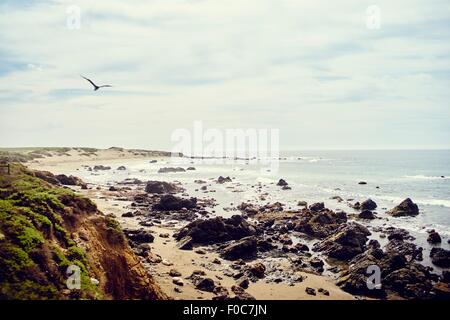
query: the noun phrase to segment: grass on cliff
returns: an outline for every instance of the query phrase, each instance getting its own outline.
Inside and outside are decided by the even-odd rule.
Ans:
[[[12,164],[11,176],[0,172],[0,299],[30,299],[101,298],[101,291],[90,281],[88,260],[85,251],[76,245],[66,227],[64,218],[66,206],[64,202],[78,201],[91,202],[78,196],[68,189],[53,186],[38,178],[30,171],[20,164]],[[76,265],[80,267],[81,273],[81,290],[68,290],[66,284],[66,271],[69,265]],[[95,204],[88,203],[85,205],[95,208]]]

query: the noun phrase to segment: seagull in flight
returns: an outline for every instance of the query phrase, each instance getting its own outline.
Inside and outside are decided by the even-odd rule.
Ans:
[[[83,76],[80,76],[89,82],[90,83],[91,83],[94,88],[94,91],[96,91],[101,88],[108,87],[113,87],[110,85],[103,85],[97,86],[94,82],[87,78]]]

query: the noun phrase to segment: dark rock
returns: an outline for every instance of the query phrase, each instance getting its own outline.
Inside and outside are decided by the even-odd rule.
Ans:
[[[363,210],[375,210],[377,208],[377,204],[372,200],[370,199],[368,199],[364,201],[360,204],[360,209]]]
[[[324,262],[319,258],[312,258],[309,262],[311,266],[312,267],[317,270],[321,272],[323,272],[324,268],[323,270]]]
[[[388,240],[398,240],[403,241],[405,237],[404,237],[403,233],[399,232],[393,232],[388,235]]]
[[[257,214],[260,210],[260,208],[259,208],[253,204],[245,202],[242,202],[241,204],[237,206],[237,209],[246,214],[249,216],[252,216]]]
[[[178,248],[182,250],[192,250],[193,246],[193,240],[191,236],[186,236],[179,240],[179,241],[177,245]]]
[[[94,172],[95,171],[110,170],[111,170],[111,167],[110,166],[96,165],[93,167]]]
[[[296,221],[294,226],[294,230],[300,232],[304,233],[310,236],[317,238],[324,238],[334,233],[339,227],[343,223],[347,222],[347,216],[345,212],[340,211],[336,212],[326,209],[319,212],[315,212],[308,210],[304,209]]]
[[[365,252],[355,257],[349,263],[349,268],[342,273],[336,284],[342,288],[342,289],[353,294],[380,297],[386,297],[387,292],[394,292],[399,295],[406,298],[431,298],[430,292],[432,285],[432,276],[426,267],[412,261],[408,262],[402,254],[394,251],[384,253],[381,249],[370,249]],[[374,287],[369,287],[367,282],[368,278],[374,272],[367,272],[370,270],[376,270],[377,266],[381,272],[380,277],[380,287],[373,283]]]
[[[112,186],[107,190],[115,192],[118,191],[119,191],[119,189],[113,186]]]
[[[249,283],[250,283],[248,278],[244,277],[243,278],[239,280],[238,284],[241,288],[246,289],[249,287]]]
[[[389,214],[395,217],[408,216],[415,216],[419,214],[419,209],[417,205],[409,198],[407,198],[397,206],[386,212]]]
[[[358,182],[359,185],[367,185],[367,182],[363,181]]]
[[[369,240],[369,241],[367,245],[368,248],[375,249],[379,249],[381,246],[378,240],[373,239]]]
[[[411,262],[415,260],[420,261],[424,260],[423,259],[423,252],[422,254],[423,249],[421,247],[417,247],[414,243],[406,242],[402,240],[392,239],[385,247],[385,251],[388,253],[398,253],[402,255],[408,262]]]
[[[368,210],[363,210],[363,211],[359,213],[358,217],[362,219],[368,219],[370,220],[375,219],[375,216],[372,211]]]
[[[436,248],[432,248],[430,252],[430,256],[432,263],[440,267],[446,268],[450,268],[450,250],[446,250],[442,248],[438,248],[434,247]]]
[[[144,190],[148,193],[156,194],[160,194],[175,193],[179,191],[176,185],[167,182],[161,181],[148,181]]]
[[[134,216],[133,212],[129,211],[129,212],[124,213],[123,212],[122,217],[134,217]]]
[[[450,271],[446,270],[445,269],[442,273],[442,281],[448,283],[450,283]]]
[[[226,177],[226,178],[222,176],[219,176],[218,180],[217,178],[217,183],[222,184],[228,182],[232,182],[232,179],[230,177]]]
[[[140,185],[144,183],[144,182],[138,179],[132,178],[134,179],[128,178],[124,180],[118,183],[118,184],[125,185]]]
[[[179,167],[163,167],[165,168],[160,168],[158,171],[158,173],[171,173],[183,172],[187,171],[183,168]]]
[[[61,175],[56,175],[55,177],[60,184],[65,185],[75,186],[80,185],[83,183],[81,179],[77,177],[70,175],[72,176],[63,175],[65,174],[59,174]]]
[[[324,203],[322,202],[318,203],[315,203],[311,205],[310,204],[309,210],[315,212],[317,212],[325,209]]]
[[[297,206],[307,207],[307,202],[305,201],[298,201]]]
[[[210,278],[199,278],[193,282],[196,288],[197,289],[201,291],[212,292],[214,291],[215,285],[214,280],[213,280]]]
[[[141,243],[151,243],[154,241],[154,237],[150,232],[143,229],[133,230],[128,229],[124,229],[123,231],[127,238],[134,243],[140,244]]]
[[[49,183],[55,185],[60,185],[61,183],[57,178],[57,177],[50,172],[48,171],[35,171],[34,174],[36,177]],[[67,177],[66,175],[65,177]]]
[[[175,269],[171,269],[169,272],[169,275],[172,277],[180,277],[182,275],[179,271]]]
[[[171,211],[180,210],[184,208],[189,209],[195,208],[197,205],[197,199],[195,198],[186,199],[178,197],[171,195],[163,195],[157,204],[153,205],[153,209],[161,211]]]
[[[307,288],[306,286],[305,291],[308,295],[312,295],[315,296],[316,294],[316,293],[315,289],[308,287]]]
[[[231,290],[235,295],[235,297],[229,299],[232,300],[255,300],[255,298],[246,292],[245,291],[242,287],[232,285]]]
[[[296,250],[299,252],[309,252],[309,247],[307,245],[299,243],[298,242],[295,246]]]
[[[427,240],[429,243],[434,244],[438,244],[442,242],[442,240],[439,234],[435,230],[431,230],[429,233]]]
[[[277,182],[277,186],[283,186],[281,187],[285,186],[288,186],[288,183],[283,179],[279,179],[278,184]]]
[[[120,166],[116,169],[121,171],[126,170],[126,167],[124,166]]]
[[[329,199],[335,200],[340,203],[341,202],[343,201],[342,197],[338,196],[333,196]]]
[[[252,275],[258,278],[264,278],[265,274],[266,268],[261,262],[257,262],[257,263],[250,265],[247,269],[251,274]]]
[[[257,242],[255,237],[247,237],[235,242],[231,244],[224,248],[221,254],[224,259],[231,260],[244,259],[248,259],[256,257],[257,249]]]
[[[399,228],[390,227],[386,229],[386,231],[388,235],[388,240],[411,240],[411,241],[415,240],[415,238],[411,236],[407,230]]]
[[[350,207],[356,210],[360,210],[361,206],[362,205],[358,202],[355,202],[353,205],[349,204]]]
[[[270,242],[270,241],[263,239],[258,239],[257,244],[258,251],[264,252],[269,251],[277,247]]]
[[[350,223],[341,226],[335,233],[314,245],[313,250],[323,252],[328,256],[335,259],[348,261],[365,250],[368,237],[371,233],[366,227],[356,223]]]
[[[251,225],[240,215],[235,215],[230,218],[226,219],[219,217],[206,220],[197,220],[192,222],[180,230],[175,236],[178,241],[187,236],[191,236],[193,243],[206,244],[220,243],[232,240],[236,240],[256,234],[256,229]]]
[[[329,296],[330,294],[328,290],[321,288],[320,289],[319,287],[318,292],[326,296]]]
[[[211,299],[214,300],[229,300],[230,298],[228,289],[222,286],[216,286],[213,291],[213,293],[216,295]]]

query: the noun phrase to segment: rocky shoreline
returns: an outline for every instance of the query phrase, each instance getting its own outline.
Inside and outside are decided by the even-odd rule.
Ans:
[[[377,218],[377,205],[371,198],[359,203],[349,204],[351,213],[330,210],[322,203],[307,204],[300,201],[298,209],[286,209],[285,205],[279,202],[264,204],[244,202],[227,209],[234,214],[229,219],[214,215],[214,208],[217,204],[214,198],[198,199],[187,194],[182,184],[160,181],[133,181],[129,180],[110,187],[92,186],[88,188],[102,194],[105,199],[125,204],[121,217],[125,224],[132,220],[133,228],[126,229],[125,233],[133,249],[151,271],[159,265],[170,267],[173,262],[164,260],[157,251],[152,250],[152,243],[163,238],[166,245],[173,240],[175,250],[188,251],[198,258],[215,255],[208,263],[199,263],[202,267],[220,272],[215,278],[208,277],[201,268],[189,274],[181,274],[179,270],[171,269],[166,276],[171,280],[171,286],[174,293],[182,293],[187,283],[195,288],[198,294],[208,293],[210,299],[251,299],[255,298],[246,290],[260,283],[295,285],[303,282],[308,275],[325,275],[334,281],[339,288],[359,298],[398,299],[419,299],[450,298],[449,271],[450,251],[443,248],[436,247],[431,250],[430,259],[436,268],[420,264],[423,259],[422,248],[416,245],[413,238],[406,230],[388,226],[368,228],[362,224]],[[393,217],[420,215],[417,205],[410,199],[405,199],[402,203],[386,212]],[[367,283],[369,266],[377,266],[380,270],[380,285],[370,289]],[[325,288],[304,287],[305,297],[326,296],[331,293]],[[231,182],[229,177],[218,177],[207,184],[204,180],[195,182],[212,192],[213,185]],[[437,245],[442,238],[434,231],[429,229],[429,245]],[[285,190],[289,190],[287,182],[281,179],[278,185]],[[374,234],[386,241],[384,245],[370,237]],[[155,230],[172,230],[160,233]]]

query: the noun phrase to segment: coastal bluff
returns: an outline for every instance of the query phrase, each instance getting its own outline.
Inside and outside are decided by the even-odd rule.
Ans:
[[[118,223],[114,218],[99,211],[95,203],[54,182],[56,177],[48,172],[31,171],[21,164],[11,163],[11,174],[0,173],[0,299],[166,299],[167,297],[144,268],[137,257],[130,248]],[[68,267],[80,270],[80,287],[76,289],[67,287]]]

